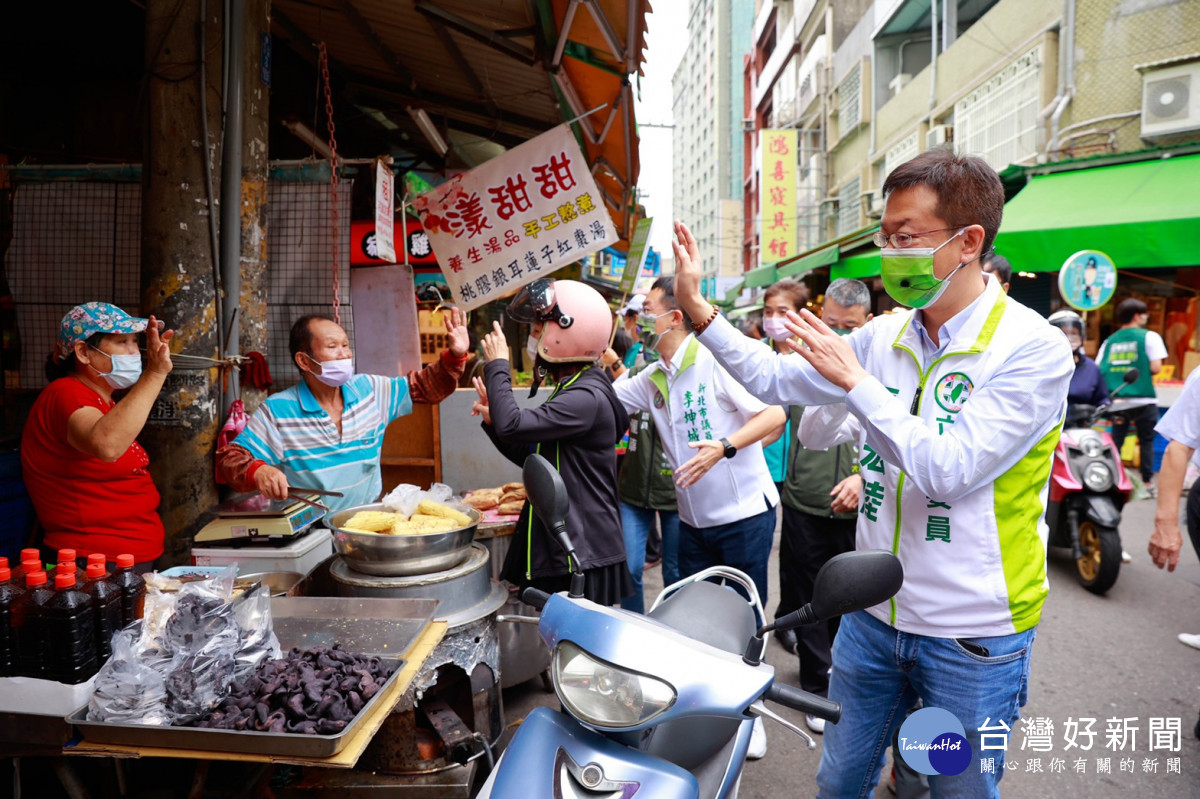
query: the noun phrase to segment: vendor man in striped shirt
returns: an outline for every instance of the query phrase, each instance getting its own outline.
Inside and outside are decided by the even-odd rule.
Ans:
[[[345,495],[326,502],[332,510],[376,502],[382,492],[380,457],[385,430],[391,421],[412,411],[414,402],[434,404],[453,393],[470,352],[464,312],[455,308],[443,312],[449,347],[436,362],[402,377],[354,374],[352,349],[346,331],[326,315],[307,315],[294,322],[289,339],[289,352],[302,377],[301,383],[267,398],[234,442],[218,450],[216,458],[218,478],[238,491],[257,491],[271,499],[285,499],[291,485],[341,492]]]

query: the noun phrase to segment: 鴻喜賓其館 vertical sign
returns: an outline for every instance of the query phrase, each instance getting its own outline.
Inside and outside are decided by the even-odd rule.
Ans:
[[[394,179],[389,158],[380,157],[375,160],[376,177],[375,218],[375,257],[390,263],[396,263],[397,259],[394,243]]]
[[[617,234],[581,151],[568,126],[559,126],[414,199],[412,205],[419,213],[448,285],[460,307],[469,311],[618,241]]]
[[[795,129],[766,129],[761,132],[760,150],[761,154],[759,210],[760,214],[760,262],[765,265],[791,257],[797,252],[797,186],[796,177],[797,155],[797,133]]]

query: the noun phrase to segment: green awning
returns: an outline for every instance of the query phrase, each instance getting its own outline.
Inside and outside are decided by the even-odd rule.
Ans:
[[[765,306],[762,300],[748,305],[735,307],[726,314],[729,319],[738,318],[760,310]]]
[[[831,269],[830,280],[841,278],[853,278],[857,279],[875,277],[879,275],[881,270],[880,253],[878,248],[842,257]]]
[[[724,293],[724,301],[732,303],[737,299],[746,284],[746,280],[742,280],[727,289]]]
[[[768,286],[776,282],[776,266],[772,264],[748,271],[744,273],[744,279],[745,287],[752,288]]]
[[[1200,265],[1197,237],[1200,225],[1200,155],[1190,155],[1037,176],[1005,206],[1003,222],[995,244],[996,252],[1010,260],[1014,271],[1057,272],[1071,255],[1083,249],[1099,250],[1110,256],[1118,269],[1132,267],[1176,267]]]
[[[839,249],[838,245],[832,245],[788,262],[777,264],[777,278],[793,277],[797,279],[813,269],[833,264],[838,260]]]

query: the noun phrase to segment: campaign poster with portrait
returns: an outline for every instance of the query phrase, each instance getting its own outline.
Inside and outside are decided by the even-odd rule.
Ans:
[[[1094,311],[1110,301],[1115,293],[1117,280],[1116,268],[1111,258],[1103,252],[1092,250],[1081,250],[1067,258],[1060,270],[1058,284],[1061,297],[1069,305],[1079,311]]]

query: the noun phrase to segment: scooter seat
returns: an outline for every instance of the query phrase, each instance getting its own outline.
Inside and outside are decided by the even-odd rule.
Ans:
[[[756,627],[755,616],[746,600],[734,590],[709,582],[697,582],[685,586],[647,615],[675,629],[689,637],[733,654],[742,654]],[[738,719],[719,717],[690,717],[660,724],[639,742],[638,747],[649,754],[665,759],[693,772],[703,771],[706,764],[729,746],[741,723]]]
[[[748,602],[734,590],[711,582],[703,581],[685,586],[647,615],[694,639],[731,653],[742,654],[750,638],[756,631],[755,617]]]

